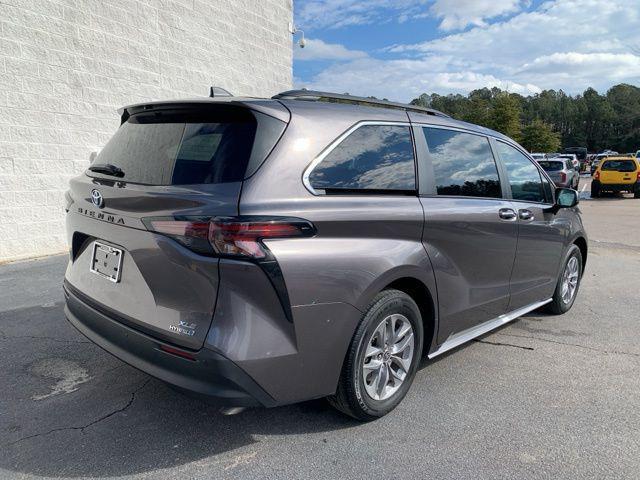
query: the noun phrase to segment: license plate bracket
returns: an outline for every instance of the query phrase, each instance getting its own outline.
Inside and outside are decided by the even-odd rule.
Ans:
[[[95,241],[92,248],[90,271],[112,282],[116,283],[120,282],[122,265],[123,251],[120,249]]]

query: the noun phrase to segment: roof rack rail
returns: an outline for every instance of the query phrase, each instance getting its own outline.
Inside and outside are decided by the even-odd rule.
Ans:
[[[372,98],[362,97],[328,92],[316,91],[302,89],[300,90],[291,90],[279,93],[273,96],[272,99],[291,99],[309,101],[319,101],[333,103],[341,103],[382,108],[397,109],[422,113],[443,117],[450,118],[449,115],[434,109],[413,105]]]

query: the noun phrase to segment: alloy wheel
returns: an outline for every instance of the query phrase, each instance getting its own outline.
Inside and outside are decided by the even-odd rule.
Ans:
[[[562,299],[565,304],[569,304],[573,298],[577,289],[579,277],[579,264],[578,259],[574,256],[569,259],[563,273],[563,277],[561,295]]]
[[[392,314],[383,319],[378,325],[369,339],[364,356],[362,368],[365,390],[370,397],[375,400],[385,400],[392,396],[401,386],[408,374],[412,365],[415,341],[413,329],[409,320],[403,314]]]

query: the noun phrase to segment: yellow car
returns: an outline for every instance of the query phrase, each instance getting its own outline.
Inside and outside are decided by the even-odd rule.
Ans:
[[[640,198],[640,162],[639,158],[619,156],[612,156],[604,159],[596,169],[591,186],[591,197],[599,197],[602,192],[620,192],[625,191],[630,193],[634,193],[634,198]]]

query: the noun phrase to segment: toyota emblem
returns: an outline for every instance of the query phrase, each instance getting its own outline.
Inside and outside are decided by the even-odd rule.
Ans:
[[[93,204],[99,208],[102,208],[104,205],[104,200],[102,195],[97,189],[93,189],[91,192],[91,200]]]

